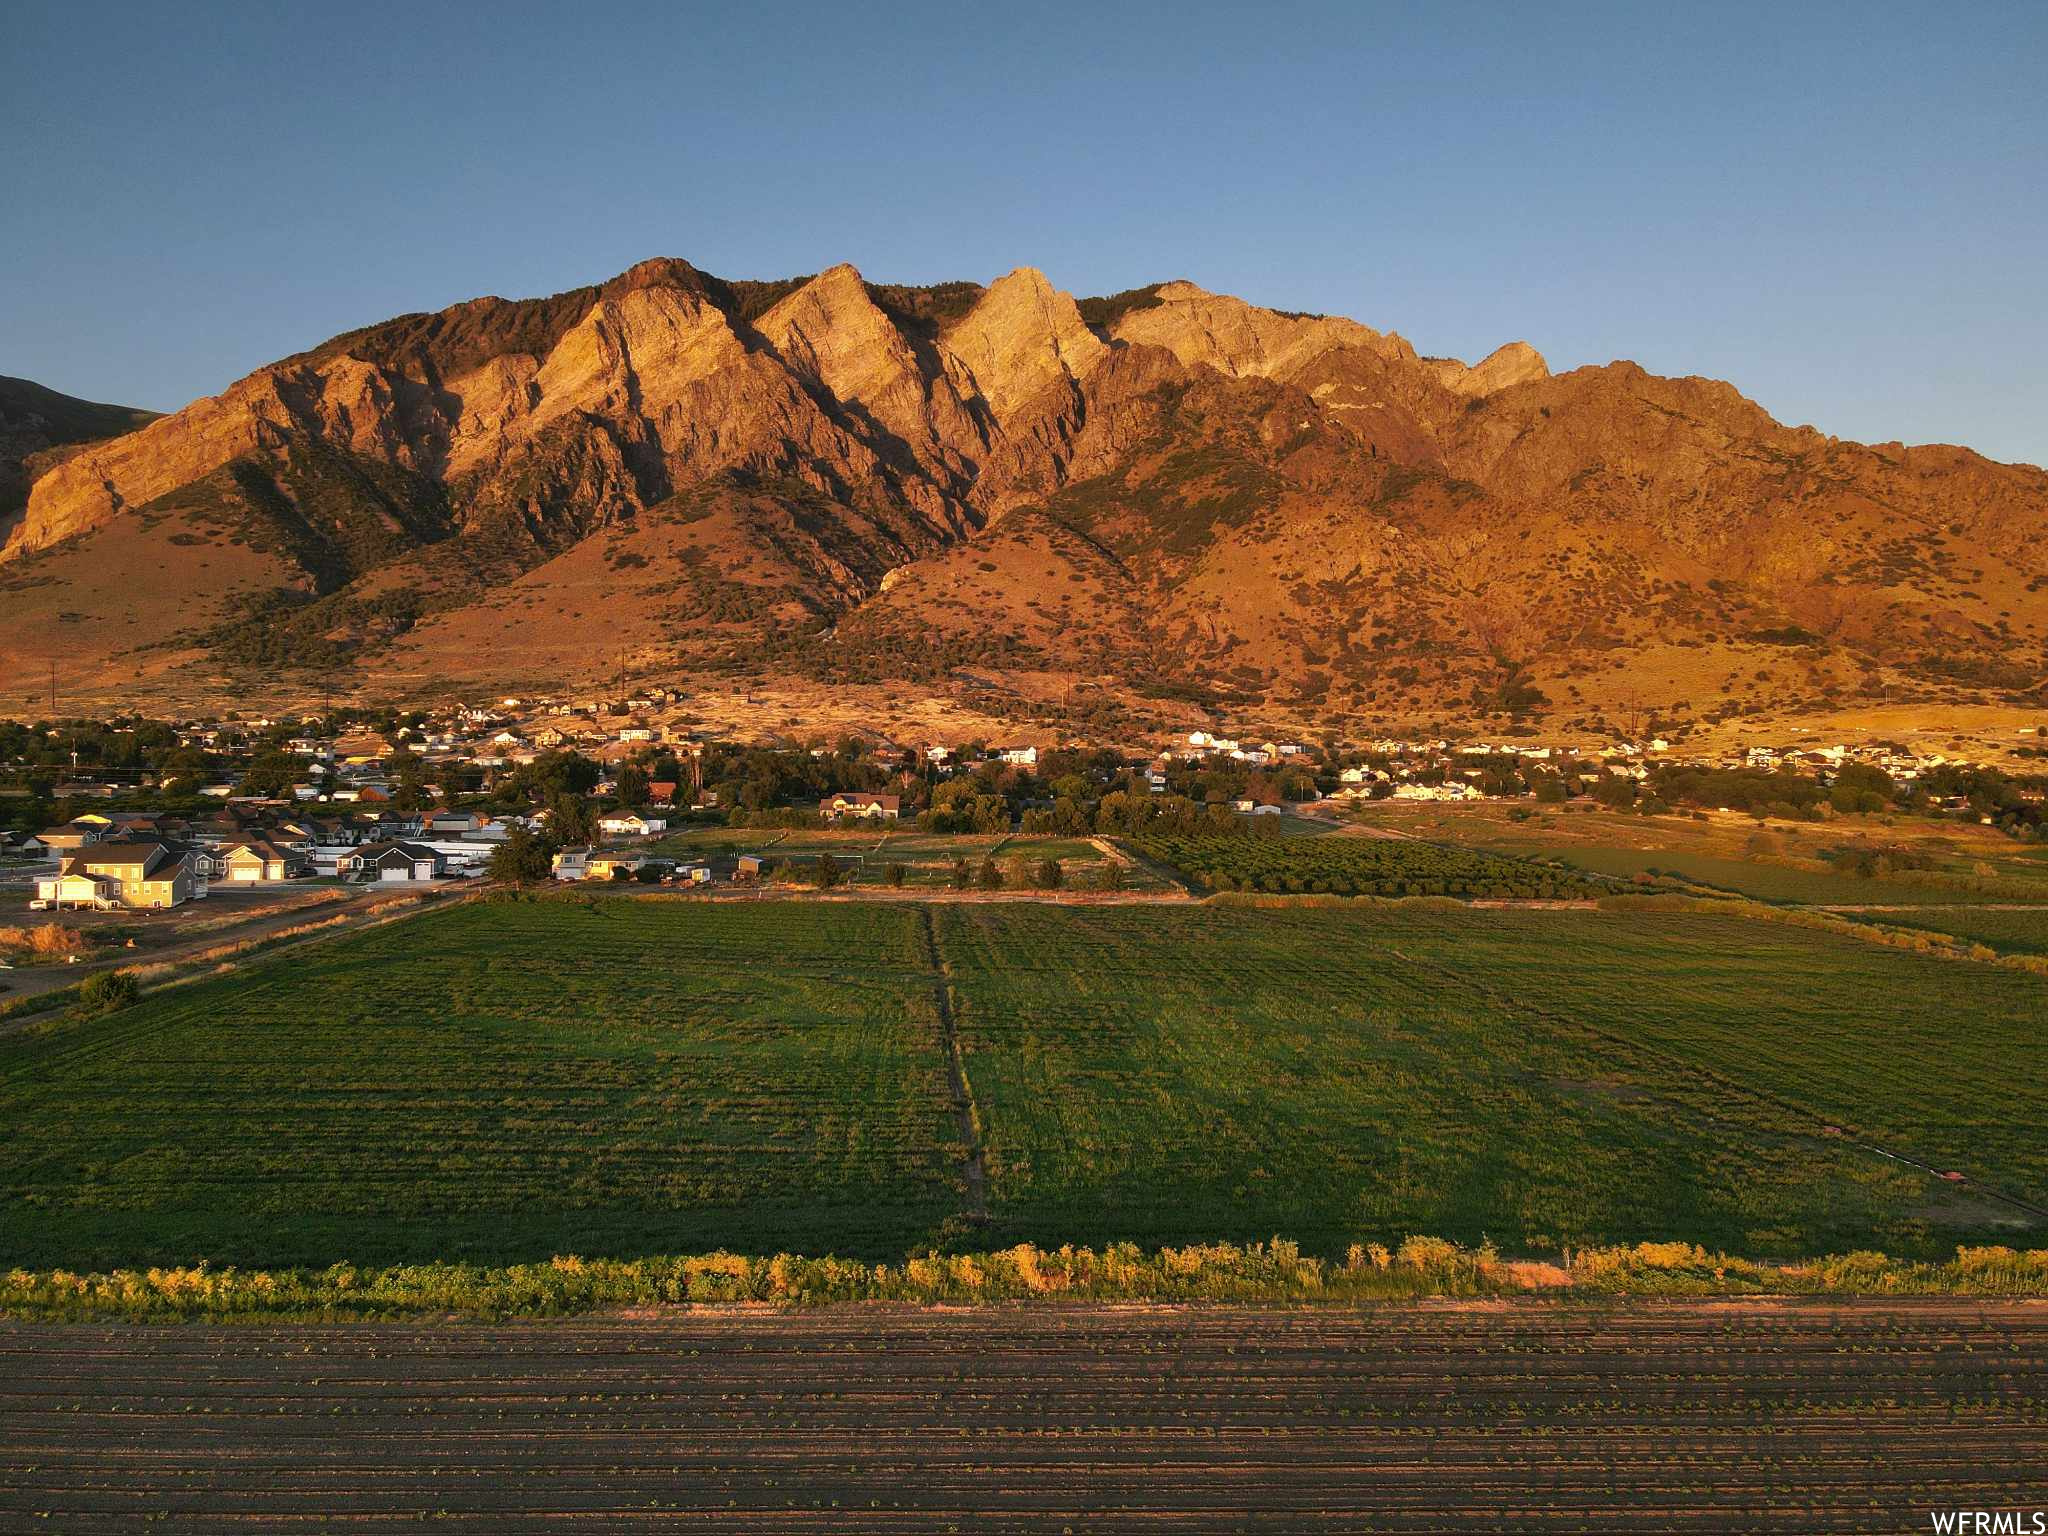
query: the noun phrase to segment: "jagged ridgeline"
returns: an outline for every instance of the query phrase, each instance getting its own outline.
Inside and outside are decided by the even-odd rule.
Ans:
[[[1761,695],[1843,701],[1877,689],[2038,700],[2048,631],[2048,475],[1948,447],[1863,446],[1777,423],[1725,383],[1655,377],[1626,362],[1553,376],[1535,350],[1513,341],[1470,367],[1349,319],[1260,308],[1177,280],[1078,301],[1027,267],[987,284],[881,285],[845,265],[786,281],[732,281],[668,258],[548,299],[480,299],[347,332],[160,420],[0,381],[13,498],[0,574],[0,647],[140,692],[194,669],[327,675],[376,689],[570,682],[636,670],[774,671],[843,684],[1084,675],[1155,697],[1260,700],[1322,715],[1440,707],[1483,713],[1592,710],[1653,675],[1664,704],[1711,715]]]

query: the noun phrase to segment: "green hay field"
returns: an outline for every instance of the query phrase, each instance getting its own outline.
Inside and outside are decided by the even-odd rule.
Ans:
[[[270,1265],[749,1250],[898,1257],[932,1248],[1294,1238],[1316,1253],[1422,1232],[1519,1251],[1673,1237],[1767,1257],[1864,1248],[1938,1257],[1962,1242],[2038,1240],[2044,1222],[1990,1192],[2048,1206],[2048,1075],[2038,1071],[2048,987],[2039,977],[1728,916],[1648,913],[671,902],[607,897],[472,905],[261,961],[244,972],[169,991],[107,1018],[0,1036],[0,1263],[39,1267],[209,1261]],[[956,1112],[944,998],[973,1096],[971,1118]],[[1871,1147],[1967,1175],[1946,1182]],[[966,1122],[986,1176],[971,1179]]]

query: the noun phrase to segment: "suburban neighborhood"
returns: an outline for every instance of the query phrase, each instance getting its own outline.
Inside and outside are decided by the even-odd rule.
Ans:
[[[1595,801],[1611,809],[1655,809],[1669,804],[1801,816],[1888,806],[2000,826],[2022,840],[2042,835],[2044,778],[1890,744],[1776,743],[1698,757],[1662,736],[1567,745],[1506,737],[1292,741],[1206,728],[1146,744],[912,743],[847,738],[831,743],[738,743],[706,739],[677,721],[678,693],[655,691],[615,701],[506,698],[426,712],[301,720],[61,721],[7,726],[0,738],[0,878],[18,882],[30,911],[167,911],[228,891],[307,884],[434,887],[504,874],[524,858],[526,878],[701,886],[760,880],[777,868],[772,837],[805,826],[981,834],[1096,835],[1202,820],[1209,828],[1296,816],[1340,817],[1370,802]],[[713,860],[666,845],[706,826],[759,830],[761,849],[734,846]],[[2042,756],[2041,728],[2022,729],[2012,755],[2023,765]]]

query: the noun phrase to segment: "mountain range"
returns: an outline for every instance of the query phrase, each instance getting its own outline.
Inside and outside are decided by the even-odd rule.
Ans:
[[[784,282],[728,281],[665,258],[546,300],[482,299],[349,332],[161,418],[0,380],[0,684],[26,676],[0,707],[27,713],[52,661],[71,696],[147,706],[280,696],[418,698],[658,679],[687,688],[975,699],[999,716],[1116,718],[1231,710],[1343,729],[1456,718],[1609,726],[1644,713],[1681,725],[1897,699],[2039,706],[2048,669],[2048,474],[1946,446],[1860,445],[1778,422],[1728,384],[1616,363],[1558,374],[1517,341],[1469,367],[1348,319],[1265,309],[1179,281],[1078,301],[1026,267],[986,285],[882,286],[845,265]]]

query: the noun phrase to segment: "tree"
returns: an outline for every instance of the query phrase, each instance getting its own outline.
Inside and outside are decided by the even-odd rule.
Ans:
[[[1041,890],[1059,890],[1063,883],[1063,871],[1060,861],[1055,858],[1046,858],[1039,863],[1036,874],[1036,884]]]
[[[1126,876],[1124,866],[1113,858],[1104,861],[1100,875],[1100,888],[1108,892],[1122,891],[1126,886]]]
[[[134,975],[126,971],[117,970],[99,973],[88,978],[79,988],[79,1009],[89,1015],[105,1014],[134,1003],[139,996],[139,987]]]
[[[640,809],[648,803],[650,778],[645,770],[636,765],[628,764],[621,768],[616,777],[616,794],[621,805],[628,809]]]
[[[563,792],[553,796],[548,805],[548,822],[551,836],[561,845],[583,844],[594,840],[596,828],[595,817],[588,801],[580,794]]]
[[[841,883],[841,870],[838,861],[828,852],[820,855],[814,868],[814,881],[820,889],[830,889]]]
[[[993,859],[984,857],[979,870],[978,883],[983,890],[999,890],[1003,888],[1004,880],[1002,872]]]
[[[956,856],[953,862],[951,874],[951,883],[955,890],[966,890],[972,885],[972,871],[965,856]]]
[[[285,794],[297,777],[299,766],[294,760],[275,750],[270,750],[259,755],[252,761],[242,780],[241,789],[246,794],[267,797],[276,797]]]
[[[1637,785],[1633,779],[1624,775],[1604,775],[1593,781],[1591,792],[1593,798],[1601,804],[1611,809],[1625,809],[1634,803],[1637,793]]]
[[[906,874],[906,866],[898,862],[893,862],[886,865],[884,871],[885,884],[892,888],[900,888],[905,884]]]
[[[489,857],[489,871],[492,878],[514,884],[525,884],[548,880],[553,874],[552,860],[555,848],[551,842],[538,836],[523,826],[515,826]]]

